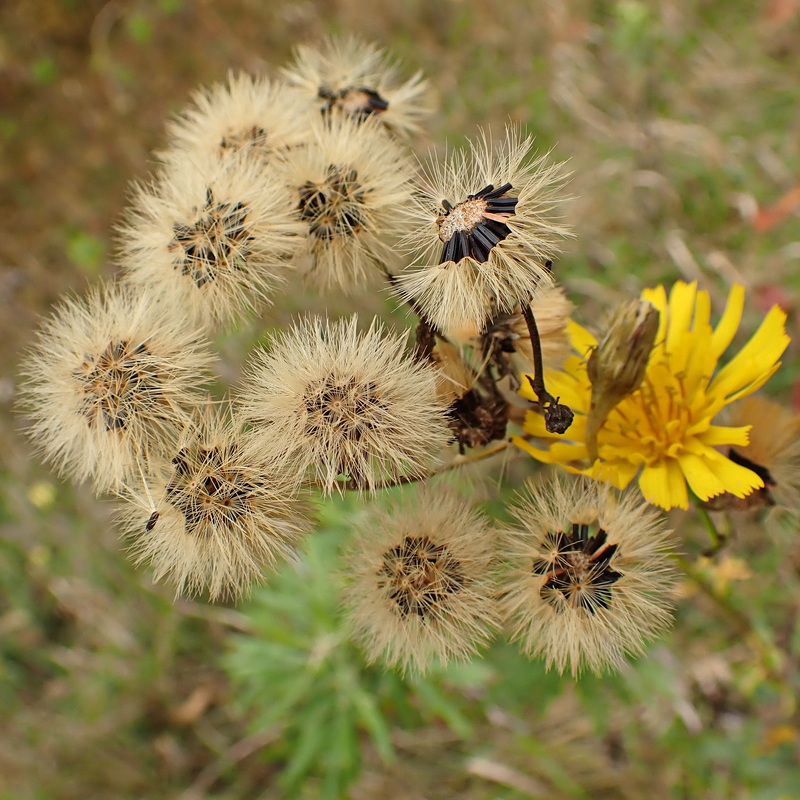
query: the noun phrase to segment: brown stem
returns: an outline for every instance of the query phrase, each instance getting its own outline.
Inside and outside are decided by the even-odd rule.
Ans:
[[[554,398],[546,389],[543,372],[543,363],[540,338],[531,304],[523,306],[522,312],[528,329],[531,342],[534,368],[534,376],[526,376],[542,410],[545,420],[545,426],[548,432],[562,434],[568,430],[572,423],[574,415],[569,407],[559,403],[560,398]]]

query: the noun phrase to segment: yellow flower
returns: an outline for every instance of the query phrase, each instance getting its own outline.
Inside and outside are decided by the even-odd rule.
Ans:
[[[673,286],[668,300],[663,285],[641,294],[660,311],[660,326],[641,387],[613,408],[598,433],[598,458],[590,467],[582,468],[588,456],[585,440],[586,416],[590,408],[591,388],[585,363],[598,342],[588,331],[571,321],[568,333],[576,354],[567,359],[561,372],[546,372],[547,389],[576,413],[568,434],[570,440],[546,432],[543,417],[530,411],[525,422],[526,431],[551,443],[542,448],[515,436],[515,443],[536,458],[623,488],[637,476],[640,489],[648,501],[663,508],[688,507],[687,485],[703,501],[726,491],[741,498],[764,485],[759,475],[724,456],[716,447],[747,445],[750,426],[730,427],[712,424],[715,417],[726,405],[759,389],[779,367],[779,359],[790,341],[785,329],[786,314],[777,306],[771,308],[753,337],[726,365],[717,370],[719,358],[731,343],[741,319],[744,301],[744,286],[732,287],[724,313],[715,329],[710,326],[710,293],[697,290],[697,285],[680,282]],[[522,395],[534,400],[527,380],[522,382]]]

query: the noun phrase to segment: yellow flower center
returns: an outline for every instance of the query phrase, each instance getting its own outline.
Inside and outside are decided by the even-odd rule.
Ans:
[[[601,449],[601,457],[622,458],[635,464],[644,463],[649,466],[666,458],[677,458],[697,431],[696,423],[706,415],[704,386],[691,386],[692,396],[688,394],[680,375],[675,375],[670,367],[668,354],[664,354],[664,360],[650,365],[642,387],[613,409],[598,437]]]

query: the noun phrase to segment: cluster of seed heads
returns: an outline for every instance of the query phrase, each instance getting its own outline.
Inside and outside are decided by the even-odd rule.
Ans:
[[[196,94],[191,104],[170,123],[156,173],[138,188],[119,234],[120,280],[95,289],[84,299],[66,299],[46,324],[27,362],[24,396],[33,440],[64,475],[120,496],[122,525],[134,558],[187,593],[234,598],[295,552],[312,528],[307,497],[354,490],[366,496],[403,483],[405,494],[390,509],[375,503],[354,535],[344,562],[349,576],[344,602],[353,635],[372,657],[409,669],[471,655],[504,625],[532,652],[562,669],[616,664],[668,621],[661,595],[669,579],[663,552],[664,531],[638,500],[581,482],[533,486],[519,502],[516,528],[501,530],[465,498],[432,479],[468,451],[506,441],[522,373],[534,371],[538,402],[529,408],[568,425],[572,415],[544,387],[543,366],[563,357],[569,304],[554,283],[550,262],[568,231],[557,215],[563,169],[533,155],[531,138],[511,126],[498,142],[483,134],[449,159],[418,167],[409,144],[429,112],[429,85],[418,75],[405,79],[377,48],[351,40],[329,40],[317,49],[302,46],[278,78],[239,75]],[[210,390],[216,372],[211,337],[265,311],[301,279],[324,293],[332,286],[351,294],[387,288],[418,317],[414,340],[375,321],[305,317],[251,352],[241,381],[222,399]]]

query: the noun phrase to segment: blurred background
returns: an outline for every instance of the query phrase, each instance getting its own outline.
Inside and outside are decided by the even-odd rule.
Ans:
[[[738,519],[726,548],[686,577],[675,630],[618,677],[561,679],[499,644],[482,661],[415,681],[368,668],[338,633],[329,563],[359,504],[350,498],[321,509],[321,530],[299,572],[286,572],[237,609],[178,599],[131,566],[114,529],[110,504],[59,480],[32,456],[13,409],[18,367],[41,317],[58,297],[114,275],[114,234],[132,181],[146,179],[167,117],[185,105],[193,88],[225,79],[228,70],[269,71],[287,61],[295,44],[347,32],[382,45],[411,72],[422,68],[434,87],[438,110],[414,145],[418,153],[461,143],[481,125],[499,132],[508,119],[521,124],[572,171],[567,218],[577,235],[556,267],[584,325],[598,325],[614,303],[660,281],[699,280],[721,310],[730,282],[743,282],[749,289],[743,340],[774,302],[789,312],[789,332],[796,340],[800,252],[800,0],[719,3],[715,0],[537,0],[405,2],[338,0],[3,0],[0,4],[0,741],[0,799],[333,797],[376,798],[706,798],[800,799],[799,668],[800,552],[795,518]],[[799,406],[797,341],[767,391],[784,404]],[[705,533],[679,511],[670,520],[692,558],[709,545]],[[384,303],[292,299],[274,312],[278,323],[289,310],[335,302],[334,312]],[[247,333],[219,341],[224,354],[240,358]]]

